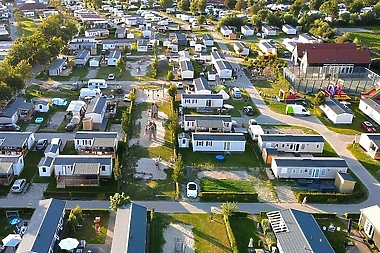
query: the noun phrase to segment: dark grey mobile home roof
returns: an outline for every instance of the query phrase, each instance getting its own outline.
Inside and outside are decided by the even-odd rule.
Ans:
[[[145,252],[146,242],[147,211],[148,210],[144,207],[134,203],[132,203],[118,209],[116,217],[116,221],[114,230],[114,234],[112,242],[111,253],[124,253]]]
[[[59,68],[63,66],[66,60],[64,59],[57,59],[53,60],[49,66],[48,65],[47,70],[54,70]]]
[[[224,60],[219,60],[221,61],[216,61],[216,63],[220,70],[226,70],[224,69],[232,70],[232,66],[231,65],[228,61]]]
[[[74,58],[75,59],[85,59],[90,53],[90,51],[88,50],[80,50]]]
[[[371,98],[367,98],[363,99],[363,100],[366,104],[372,108],[377,112],[380,113],[380,102],[377,100],[375,100]]]
[[[338,101],[334,99],[327,98],[325,102],[326,107],[327,106],[338,115],[341,114],[346,113],[351,114],[353,113],[349,110],[342,104]]]
[[[100,114],[105,106],[106,106],[107,100],[107,98],[98,96],[94,98],[93,98],[88,107],[86,111],[86,113],[96,113]]]
[[[209,34],[203,34],[203,36],[202,36],[204,40],[214,40],[214,38]]]
[[[18,247],[17,252],[26,252],[30,251],[35,252],[48,252],[62,214],[65,209],[66,201],[54,199],[48,199],[39,201],[39,205],[34,212],[32,217],[29,223],[26,233],[23,237],[21,242]]]
[[[194,71],[193,65],[192,65],[191,61],[185,60],[184,61],[180,61],[180,67],[182,71],[190,70],[188,71]]]
[[[261,137],[262,141],[267,142],[273,141],[274,142],[324,142],[324,138],[322,136],[318,135],[298,135],[280,134],[264,134],[259,136]]]
[[[60,155],[55,158],[54,165],[72,165],[75,163],[98,163],[101,165],[111,165],[112,163],[112,156],[89,156],[69,155]]]
[[[43,166],[45,166],[50,167],[52,164],[54,159],[51,157],[43,157],[42,159],[41,157],[40,163],[39,161],[38,167]]]
[[[312,252],[317,253],[336,253],[331,246],[312,215],[312,214],[292,209],[288,209],[279,211],[289,231],[274,232],[278,241],[281,246],[284,253],[308,253]]]
[[[34,107],[33,103],[25,102],[25,100],[21,98],[15,98],[17,99],[13,99],[8,103],[0,114],[0,116],[5,117],[11,117],[15,114],[18,109],[26,110],[30,110]]]
[[[182,98],[185,99],[223,99],[223,96],[220,94],[182,94]]]
[[[370,140],[374,143],[379,147],[380,147],[380,134],[366,134],[369,139]]]
[[[246,141],[244,134],[240,133],[193,133],[192,136],[193,140],[198,141],[242,141]]]
[[[211,53],[211,54],[214,59],[225,59],[225,57],[222,53],[218,51],[215,51]]]
[[[209,121],[216,120],[221,120],[225,122],[232,122],[231,116],[229,115],[184,115],[184,120],[187,121],[205,120],[211,120]]]
[[[86,139],[103,138],[117,138],[118,134],[117,132],[102,132],[84,131],[80,131],[76,132],[74,139]]]
[[[210,90],[210,88],[208,82],[204,76],[201,77],[193,80],[193,83],[198,91],[201,90]]]
[[[23,133],[17,132],[0,132],[0,146],[3,147],[22,147],[22,146],[27,140],[32,133],[30,132],[21,132]]]
[[[275,158],[274,160],[278,167],[289,167],[294,168],[303,167],[303,168],[307,167],[326,168],[339,167],[344,168],[348,168],[348,166],[345,160],[340,158],[302,158],[290,157],[288,158]]]

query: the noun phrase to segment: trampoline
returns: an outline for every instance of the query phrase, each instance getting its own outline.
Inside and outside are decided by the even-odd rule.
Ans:
[[[216,158],[216,160],[220,162],[224,161],[224,156],[222,155],[217,155]]]
[[[37,124],[41,124],[42,123],[44,119],[41,117],[37,118],[35,120],[36,125]]]

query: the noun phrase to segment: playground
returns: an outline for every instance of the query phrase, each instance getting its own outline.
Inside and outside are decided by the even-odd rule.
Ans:
[[[325,95],[331,98],[342,101],[351,100],[351,96],[350,98],[346,93],[342,91],[344,83],[344,81],[340,79],[335,83],[331,81],[326,90],[324,90]]]

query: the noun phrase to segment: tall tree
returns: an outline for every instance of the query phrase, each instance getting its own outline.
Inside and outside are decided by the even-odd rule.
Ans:
[[[188,0],[182,0],[178,2],[178,6],[179,10],[184,11],[189,11],[190,9],[190,1]]]
[[[254,3],[252,4],[249,10],[251,14],[254,14],[252,15],[258,14],[258,13],[262,8],[263,10],[263,3],[262,1],[258,1],[257,3],[252,2]]]
[[[379,3],[378,1],[374,7],[373,5],[373,11],[378,19],[379,17],[380,19],[380,0]]]
[[[207,0],[197,0],[198,11],[201,13],[204,13],[207,5]]]
[[[6,100],[10,100],[8,99],[12,98],[12,90],[10,88],[5,82],[1,81],[0,84],[0,102]]]
[[[159,3],[163,9],[165,9],[169,8],[173,6],[173,0],[159,0]]]
[[[245,10],[247,8],[247,4],[245,0],[237,0],[235,7],[236,10],[239,11]]]
[[[197,12],[198,8],[198,0],[192,0],[190,3],[190,8],[189,8],[192,13],[195,14]]]
[[[322,0],[310,0],[309,2],[309,6],[310,10],[319,10],[320,6],[322,5],[324,1]]]
[[[354,2],[349,5],[349,9],[350,13],[360,13],[361,10],[364,6],[363,2],[360,0],[355,0]]]
[[[323,38],[331,38],[335,35],[336,31],[335,29],[331,28],[329,24],[326,22],[322,20],[315,20],[313,25],[310,30],[310,33],[316,36],[319,36]]]
[[[118,208],[131,202],[130,198],[124,192],[122,193],[116,193],[112,196],[110,196],[110,209],[116,212]]]
[[[234,10],[237,1],[235,0],[225,0],[224,3],[224,4],[227,8],[228,9],[232,10],[233,8]]]
[[[176,192],[178,196],[180,191],[179,184],[183,179],[184,175],[184,165],[182,159],[182,155],[178,155],[177,159],[175,163],[172,176],[173,180],[176,184]]]
[[[20,76],[16,75],[10,75],[3,80],[8,86],[12,91],[14,93],[16,93],[20,91],[25,88],[25,83],[23,79]]]
[[[234,202],[225,202],[227,203],[222,203],[221,208],[221,212],[225,218],[227,218],[231,216],[234,212],[238,211],[238,207],[236,203]]]
[[[124,57],[121,57],[116,63],[116,68],[118,69],[120,74],[122,74],[122,73],[125,69],[126,65],[126,61]]]
[[[290,7],[289,13],[292,15],[294,16],[292,17],[298,18],[299,15],[301,10],[302,10],[302,5],[303,7],[304,3],[302,0],[296,0]]]
[[[199,26],[203,25],[206,20],[205,16],[201,15],[197,16],[197,22]]]
[[[336,2],[332,0],[329,0],[325,2],[320,6],[320,9],[319,9],[321,13],[326,15],[330,17],[331,17],[332,21],[333,21],[337,18],[338,12],[338,6]]]

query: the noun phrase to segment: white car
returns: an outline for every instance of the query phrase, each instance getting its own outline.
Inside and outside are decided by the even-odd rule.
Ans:
[[[198,195],[198,187],[196,183],[194,182],[189,182],[187,185],[186,189],[187,197],[190,198],[196,198]]]
[[[12,193],[22,193],[26,185],[26,180],[24,179],[17,179],[14,183],[11,189]]]
[[[176,83],[177,89],[183,89],[184,87],[182,82],[178,82]]]
[[[108,76],[108,80],[114,80],[115,79],[115,75],[113,74],[109,74]]]

